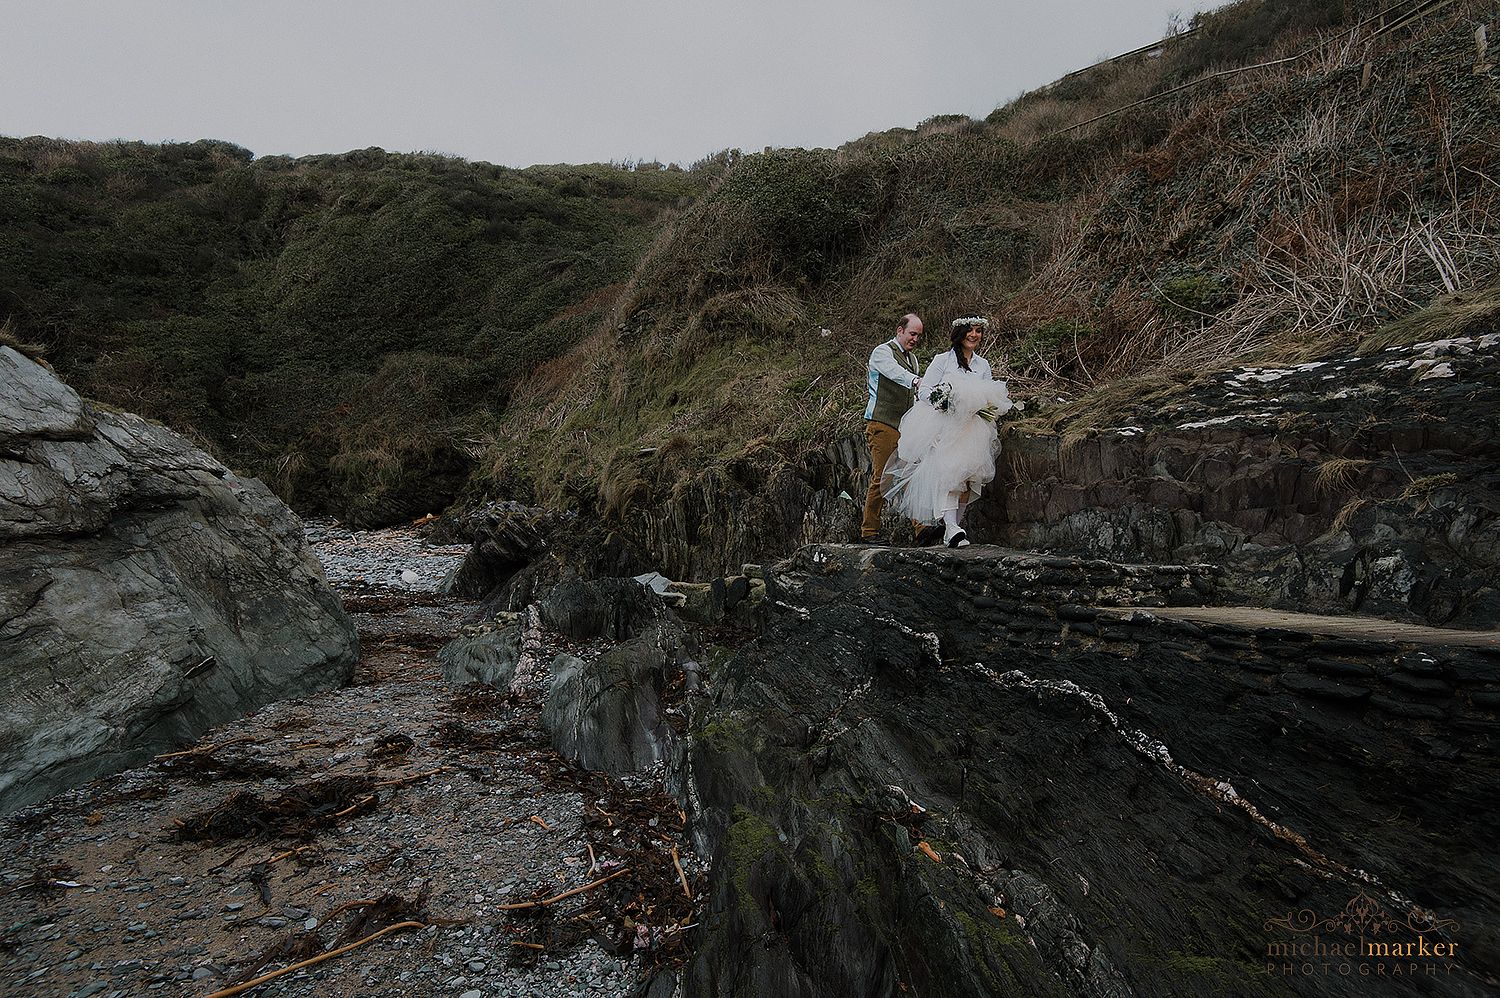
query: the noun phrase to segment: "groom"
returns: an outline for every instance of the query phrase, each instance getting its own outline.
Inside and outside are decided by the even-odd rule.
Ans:
[[[908,313],[899,321],[893,338],[877,346],[870,356],[867,373],[868,401],[865,413],[865,434],[871,459],[872,473],[863,511],[860,543],[875,543],[879,534],[881,515],[885,502],[881,489],[881,481],[885,468],[899,441],[899,426],[901,419],[912,406],[915,390],[920,387],[917,360],[913,350],[923,331],[922,321],[915,313]],[[923,525],[914,523],[914,530]]]

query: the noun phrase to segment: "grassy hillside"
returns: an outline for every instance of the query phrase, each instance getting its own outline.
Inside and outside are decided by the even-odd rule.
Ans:
[[[1256,353],[1307,354],[1356,341],[1381,324],[1494,280],[1500,269],[1500,151],[1494,75],[1476,74],[1474,32],[1489,8],[1474,1],[1401,23],[1422,4],[1407,4],[1379,18],[1376,4],[1244,2],[1194,19],[1193,30],[1152,53],[1099,66],[1002,106],[983,122],[956,115],[865,137],[834,150],[782,150],[744,157],[656,238],[605,321],[573,352],[545,366],[508,408],[475,489],[563,504],[597,493],[608,513],[734,474],[747,463],[771,465],[858,428],[865,357],[903,311],[915,307],[928,321],[927,352],[944,348],[949,319],[980,306],[1000,321],[990,358],[1005,362],[1022,393],[1080,400],[1034,417],[1058,422],[1099,410],[1093,394],[1132,378],[1194,373]]]
[[[301,510],[329,509],[362,521],[396,518],[445,506],[471,466],[475,428],[504,409],[517,382],[538,364],[567,351],[598,325],[614,286],[626,278],[666,212],[692,201],[716,165],[696,172],[597,166],[508,169],[437,156],[361,151],[338,156],[253,158],[246,150],[219,141],[172,145],[73,143],[35,138],[0,140],[0,315],[17,338],[42,344],[58,369],[85,394],[147,415],[189,434],[235,466],[261,475]]]

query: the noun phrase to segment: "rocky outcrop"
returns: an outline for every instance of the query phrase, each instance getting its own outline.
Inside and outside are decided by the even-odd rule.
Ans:
[[[1500,407],[1500,333],[1478,331],[1471,335],[1279,367],[1244,367],[1195,378],[1189,374],[1093,401],[1093,415],[1077,415],[1063,431],[1048,432],[1039,418],[1006,427],[998,478],[970,509],[967,525],[975,541],[1110,560],[1214,563],[1224,569],[1218,584],[1238,602],[1325,613],[1368,613],[1440,625],[1483,627],[1500,623]],[[567,573],[629,575],[656,569],[675,579],[702,580],[729,574],[740,564],[788,555],[802,544],[852,539],[870,466],[861,441],[848,436],[795,462],[762,455],[658,497],[644,484],[617,512],[584,519],[610,525],[609,544],[583,546],[611,563],[551,550],[522,566],[533,546],[515,542],[513,526],[541,514],[511,510],[478,531],[470,578],[511,580],[490,590],[491,609],[518,609]],[[656,455],[643,454],[623,474],[651,482]],[[906,527],[891,513],[886,536],[901,543]]]
[[[443,646],[437,656],[445,681],[457,689],[476,682],[499,689],[508,688],[521,657],[521,614],[503,613],[480,624],[466,626],[463,634]]]
[[[357,657],[356,632],[304,541],[299,520],[257,480],[240,478],[178,435],[143,419],[86,402],[42,366],[0,346],[0,744],[0,808],[11,809],[106,772],[123,768],[266,703],[348,681]]]
[[[443,586],[445,592],[482,600],[477,616],[481,621],[497,613],[520,611],[545,595],[558,583],[568,579],[633,576],[648,571],[651,564],[620,534],[604,528],[597,517],[577,512],[558,513],[509,501],[492,501],[470,512],[445,517],[434,523],[428,541],[472,544],[468,556]]]
[[[856,534],[864,481],[868,481],[870,463],[861,436],[848,436],[789,461],[779,454],[759,453],[733,460],[724,469],[683,484],[664,496],[654,494],[653,483],[671,478],[658,467],[659,453],[637,457],[638,467],[619,473],[638,475],[643,484],[625,503],[605,515],[654,568],[675,579],[695,580],[727,574],[744,563],[788,555],[805,542],[848,539]]]
[[[1218,599],[1218,573],[1196,565],[1126,566],[973,547],[960,552],[811,547],[767,574],[768,628],[711,671],[712,703],[696,717],[677,771],[699,853],[713,855],[712,894],[683,984],[690,995],[1243,995],[1490,994],[1500,982],[1500,863],[1489,846],[1500,782],[1500,634],[1455,631],[1327,618],[1271,623],[1234,608],[1170,606]],[[1325,945],[1443,943],[1438,958],[1310,957],[1315,936]]]
[[[1273,368],[1239,368],[1185,383],[1160,385],[1118,402],[1107,415],[1110,425],[1073,434],[1048,434],[1017,427],[1007,433],[998,484],[970,510],[975,538],[1021,547],[1128,560],[1211,561],[1224,567],[1223,586],[1242,602],[1330,613],[1360,612],[1454,626],[1483,627],[1500,623],[1500,350],[1500,333],[1487,333]]]
[[[493,619],[463,628],[464,633],[438,652],[446,680],[457,688],[476,682],[521,695],[534,690],[542,695],[540,721],[558,753],[583,767],[613,774],[634,773],[651,767],[669,757],[683,719],[681,710],[667,702],[680,697],[689,673],[698,670],[688,653],[692,640],[687,630],[650,586],[626,577],[585,580],[569,579],[557,584],[521,613],[500,612]]]
[[[548,549],[547,535],[551,532],[549,518],[543,510],[508,501],[497,501],[461,515],[437,521],[428,537],[429,543],[468,543],[472,545],[469,555],[444,585],[445,592],[476,599],[481,599],[503,586],[517,573],[542,556]]]
[[[641,771],[668,757],[675,735],[663,712],[665,691],[682,672],[678,664],[681,642],[671,626],[650,628],[649,632],[586,658],[568,653],[559,654],[550,664],[550,686],[540,721],[560,754],[586,768],[614,774]]]
[[[649,587],[632,579],[605,578],[586,581],[569,580],[554,587],[536,606],[539,625],[575,643],[573,651],[558,653],[551,661],[541,723],[561,755],[585,767],[610,773],[635,772],[649,767],[668,756],[674,733],[663,712],[667,687],[679,684],[686,635],[669,615],[661,598]]]
[[[593,640],[622,641],[636,637],[663,617],[662,600],[648,587],[632,579],[602,578],[590,580],[568,580],[553,587],[537,604],[541,622],[558,633],[577,641]]]

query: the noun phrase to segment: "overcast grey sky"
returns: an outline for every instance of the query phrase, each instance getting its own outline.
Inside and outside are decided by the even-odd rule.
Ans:
[[[760,0],[407,0],[0,0],[0,135],[161,141],[225,138],[262,155],[336,152],[376,145],[394,151],[431,150],[508,165],[636,159],[687,163],[725,147],[832,146],[867,133],[951,112],[981,117],[1010,98],[1091,62],[1161,38],[1170,12],[1218,7],[1219,0]]]

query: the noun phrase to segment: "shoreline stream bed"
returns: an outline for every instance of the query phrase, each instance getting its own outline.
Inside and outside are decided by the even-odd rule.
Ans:
[[[660,770],[613,778],[581,769],[556,754],[538,722],[545,678],[518,693],[474,685],[455,691],[445,684],[435,657],[476,604],[437,593],[440,581],[461,558],[460,548],[426,548],[409,529],[359,532],[315,522],[308,536],[360,631],[361,659],[351,686],[278,703],[207,732],[197,744],[5,817],[0,849],[0,994],[84,998],[152,994],[206,996],[407,922],[357,949],[248,989],[257,996],[452,995],[456,998],[634,994],[678,948],[649,933],[646,871],[671,870],[676,849],[690,878],[702,883],[701,865],[689,853],[677,804],[662,791]],[[555,903],[514,911],[501,907],[555,896],[588,887]]]

